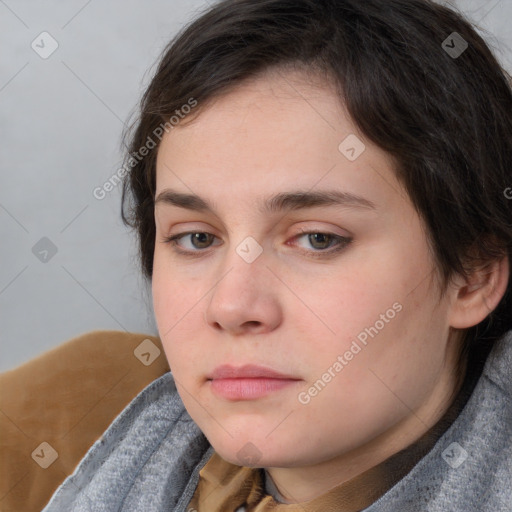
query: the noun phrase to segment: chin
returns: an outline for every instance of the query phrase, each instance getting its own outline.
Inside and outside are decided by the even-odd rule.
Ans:
[[[263,436],[256,436],[252,437],[246,433],[242,436],[232,438],[228,435],[223,436],[222,439],[207,437],[214,449],[224,460],[235,465],[258,468],[263,467],[285,467],[297,465],[297,455],[296,450],[283,444],[283,440],[277,439],[273,442],[271,442]]]

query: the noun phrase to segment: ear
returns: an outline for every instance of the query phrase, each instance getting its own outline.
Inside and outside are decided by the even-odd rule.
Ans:
[[[496,308],[506,291],[510,276],[509,259],[507,255],[501,259],[496,260],[477,270],[467,279],[459,275],[454,282],[454,297],[449,315],[449,323],[452,327],[461,329],[471,327],[481,322]]]

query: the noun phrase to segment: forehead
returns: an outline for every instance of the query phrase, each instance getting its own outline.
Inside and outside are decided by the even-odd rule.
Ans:
[[[234,200],[233,193],[246,198],[256,195],[267,197],[280,190],[289,190],[291,184],[297,189],[340,189],[352,195],[374,195],[368,200],[375,204],[396,201],[396,195],[400,188],[392,171],[393,162],[390,156],[362,136],[345,110],[334,90],[328,83],[309,82],[307,76],[294,73],[273,72],[244,83],[231,91],[199,107],[191,122],[186,120],[164,135],[157,154],[157,197],[165,188],[170,187],[183,193],[194,193],[203,197],[214,197],[221,205],[224,198]],[[348,159],[341,149],[347,139],[361,153],[353,160]]]
[[[258,132],[254,129],[259,125],[261,134],[273,132],[273,137],[280,134],[280,142],[307,124],[310,128],[309,133],[313,136],[318,133],[319,123],[325,129],[336,131],[344,128],[351,131],[355,129],[333,87],[328,81],[310,78],[308,74],[295,71],[268,70],[267,72],[246,80],[226,92],[198,104],[190,116],[184,116],[183,120],[163,137],[168,140],[174,134],[180,133],[183,139],[189,134],[197,140],[201,135],[210,136],[212,132],[217,133],[238,130],[239,137],[250,132],[253,139]],[[346,120],[345,126],[339,126]]]

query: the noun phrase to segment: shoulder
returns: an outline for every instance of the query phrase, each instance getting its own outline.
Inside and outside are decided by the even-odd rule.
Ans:
[[[480,377],[469,399],[459,415],[433,447],[413,468],[408,474],[378,500],[368,508],[368,512],[393,512],[399,509],[414,511],[444,512],[448,510],[479,512],[493,512],[504,509],[505,504],[512,503],[512,467],[510,462],[512,458],[512,330],[495,342],[487,357]]]
[[[116,417],[142,390],[169,370],[159,338],[150,335],[118,331],[96,330],[77,336],[15,368],[0,375],[1,396],[0,408],[3,412],[0,419],[2,460],[0,467],[0,488],[5,506],[9,504],[13,510],[22,508],[22,504],[29,509],[40,509],[60,483],[71,473],[90,447],[104,432]]]
[[[487,379],[493,383],[509,400],[512,398],[512,330],[504,335],[501,339],[496,342],[494,347],[489,355],[484,368],[483,373]]]
[[[163,510],[179,500],[197,464],[209,449],[209,443],[187,412],[177,390],[172,373],[168,371],[154,380],[135,396],[90,448],[74,470],[57,489],[43,510],[50,512],[63,510],[86,511],[92,505],[95,510]],[[92,503],[90,496],[95,497]]]

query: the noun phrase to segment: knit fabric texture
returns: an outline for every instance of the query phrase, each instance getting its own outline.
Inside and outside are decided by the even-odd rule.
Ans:
[[[214,452],[204,435],[188,414],[177,392],[172,374],[168,372],[147,386],[116,418],[98,441],[92,446],[73,472],[57,489],[42,512],[137,512],[191,512],[188,506],[198,486],[199,472],[211,458]],[[512,330],[492,347],[470,397],[461,412],[428,452],[414,465],[410,471],[363,512],[510,512],[512,503]]]

